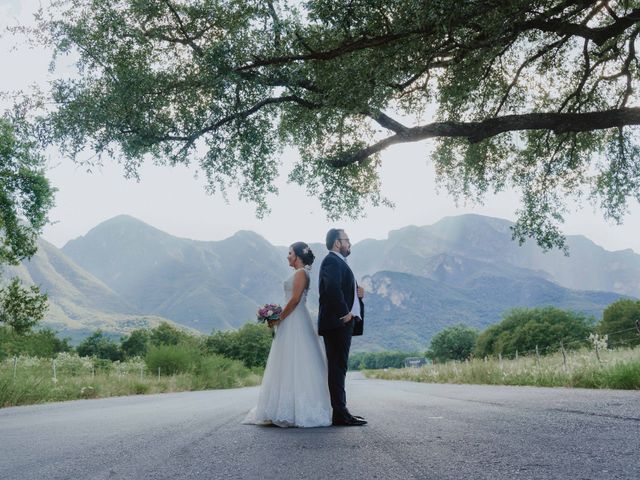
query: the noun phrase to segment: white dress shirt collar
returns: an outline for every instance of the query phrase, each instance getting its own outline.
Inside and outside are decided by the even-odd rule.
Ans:
[[[347,258],[345,257],[340,253],[333,250],[330,250],[330,253],[332,253],[336,255],[340,258],[347,263]]]

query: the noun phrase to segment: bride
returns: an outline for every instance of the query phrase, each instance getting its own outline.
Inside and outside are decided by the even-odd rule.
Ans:
[[[323,345],[306,305],[306,300],[310,282],[309,271],[315,257],[308,245],[303,242],[296,242],[290,246],[287,259],[294,272],[284,283],[285,296],[288,300],[278,321],[272,322],[270,326],[278,325],[268,358],[259,395],[257,406],[250,411],[243,423],[266,425],[272,424],[282,427],[311,427],[328,426],[332,424],[332,410],[327,380],[326,358]]]

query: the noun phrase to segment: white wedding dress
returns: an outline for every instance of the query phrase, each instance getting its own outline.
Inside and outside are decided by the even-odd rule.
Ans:
[[[259,395],[257,406],[250,411],[242,423],[265,425],[273,424],[282,427],[311,427],[328,426],[332,424],[332,410],[327,380],[327,369],[324,345],[317,333],[315,324],[306,306],[307,288],[295,309],[278,325],[268,358]],[[284,282],[285,298],[290,299],[292,295],[294,274]],[[309,273],[305,270],[308,279]]]

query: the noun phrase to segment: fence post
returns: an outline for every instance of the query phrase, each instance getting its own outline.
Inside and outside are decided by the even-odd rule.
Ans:
[[[56,365],[56,361],[57,360],[53,359],[53,379],[54,383],[57,382],[57,374]]]
[[[538,345],[536,343],[536,349],[535,347],[536,355],[536,362],[538,367],[540,367],[540,358]]]
[[[160,377],[161,367],[158,367],[158,380],[160,380]]]
[[[502,355],[500,351],[499,356],[499,361],[500,367],[502,370],[503,366]]]
[[[14,356],[13,361],[13,378],[14,382],[16,380],[17,368],[17,356]]]
[[[595,341],[594,344],[596,356],[599,363],[601,363],[601,360],[599,354],[599,350],[598,341]]]
[[[567,367],[566,354],[563,343],[561,340],[560,344],[563,357],[563,368],[566,373]]]
[[[143,378],[143,366],[141,366],[140,369],[140,379],[142,382]]]
[[[516,349],[515,355],[515,359],[518,360],[518,350]]]
[[[636,320],[635,324],[637,331],[637,332],[640,336],[640,319],[638,320]]]

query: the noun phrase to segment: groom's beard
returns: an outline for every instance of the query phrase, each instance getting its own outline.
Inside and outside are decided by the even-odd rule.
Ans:
[[[340,250],[341,255],[346,258],[347,257],[349,256],[351,252],[350,251],[350,247],[341,247]]]

